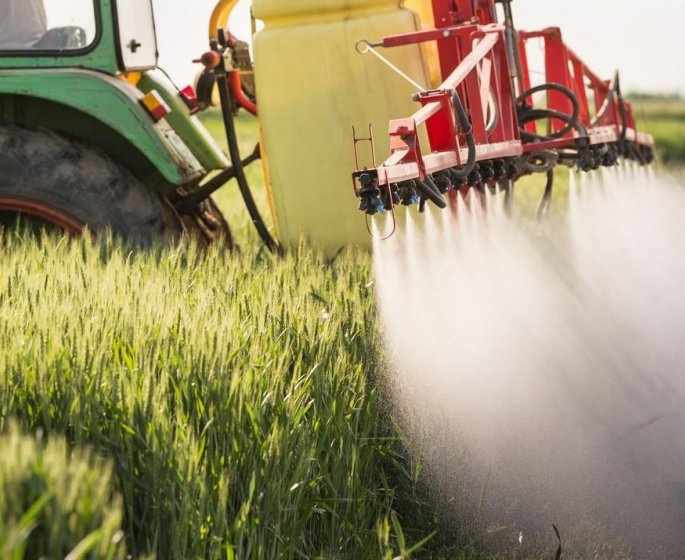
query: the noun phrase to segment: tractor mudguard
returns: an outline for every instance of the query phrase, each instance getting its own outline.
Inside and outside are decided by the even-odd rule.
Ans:
[[[150,187],[163,193],[173,192],[177,186],[186,184],[204,175],[206,170],[179,136],[165,120],[154,123],[140,103],[143,93],[128,83],[103,73],[80,69],[12,69],[0,71],[0,122],[48,129],[77,138],[98,147],[128,167],[141,178],[149,182]]]
[[[224,169],[230,166],[230,162],[210,133],[202,124],[196,116],[191,114],[174,85],[158,71],[152,71],[144,72],[136,87],[145,94],[153,90],[157,91],[172,110],[165,118],[201,163],[208,170],[215,170]]]

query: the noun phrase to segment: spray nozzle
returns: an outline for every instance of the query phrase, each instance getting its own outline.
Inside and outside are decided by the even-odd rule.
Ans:
[[[433,180],[437,188],[441,194],[445,194],[454,188],[454,184],[451,179],[450,173],[447,170],[436,173],[433,177]]]
[[[399,184],[397,192],[400,199],[400,203],[404,206],[410,206],[414,204],[418,203],[419,197],[416,191],[416,186],[414,181],[406,181]]]
[[[378,196],[366,195],[367,196],[362,196],[359,205],[359,209],[368,215],[374,215],[380,213],[384,213],[385,209],[383,204]]]
[[[372,215],[385,212],[385,205],[381,199],[381,191],[379,187],[377,177],[369,173],[362,173],[358,178],[360,186],[357,193],[360,198],[359,209],[369,215]]]

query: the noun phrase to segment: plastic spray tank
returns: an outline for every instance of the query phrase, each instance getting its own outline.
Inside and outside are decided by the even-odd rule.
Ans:
[[[253,15],[264,22],[264,28],[254,37],[255,71],[267,187],[279,237],[285,246],[296,246],[302,237],[332,255],[345,245],[369,246],[369,239],[364,222],[350,202],[353,195],[352,184],[348,190],[343,187],[355,163],[351,127],[355,124],[361,136],[368,136],[368,125],[372,124],[376,132],[376,153],[388,153],[387,121],[395,115],[411,113],[414,107],[411,97],[416,88],[383,65],[375,56],[359,54],[354,47],[359,39],[374,40],[383,36],[410,32],[421,28],[417,13],[403,7],[398,0],[253,0]],[[406,46],[382,53],[419,83],[429,85],[420,47]],[[368,146],[360,145],[360,164],[374,166]]]

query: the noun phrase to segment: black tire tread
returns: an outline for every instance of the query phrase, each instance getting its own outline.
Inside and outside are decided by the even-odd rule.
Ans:
[[[67,138],[50,131],[9,125],[0,127],[0,196],[13,196],[38,201],[71,215],[96,233],[109,229],[115,235],[140,244],[149,245],[155,240],[175,238],[182,232],[182,225],[166,201],[146,186],[129,171],[95,148]]]

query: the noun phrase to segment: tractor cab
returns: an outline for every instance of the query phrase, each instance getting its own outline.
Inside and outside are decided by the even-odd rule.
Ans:
[[[20,2],[15,0],[9,2],[0,25],[0,49],[4,51],[13,51],[20,53],[27,51],[78,51],[84,49],[94,42],[96,34],[96,23],[94,5],[88,1],[73,1],[61,3],[48,2],[47,7],[42,0],[27,0]]]
[[[8,4],[0,24],[0,68],[81,68],[116,75],[153,70],[157,65],[157,47],[153,11],[151,1],[129,0],[4,0]]]
[[[1,66],[58,67],[80,67],[114,74],[149,71],[157,67],[157,48],[152,3],[147,0],[5,0],[8,4],[0,24],[0,53],[5,60]]]

